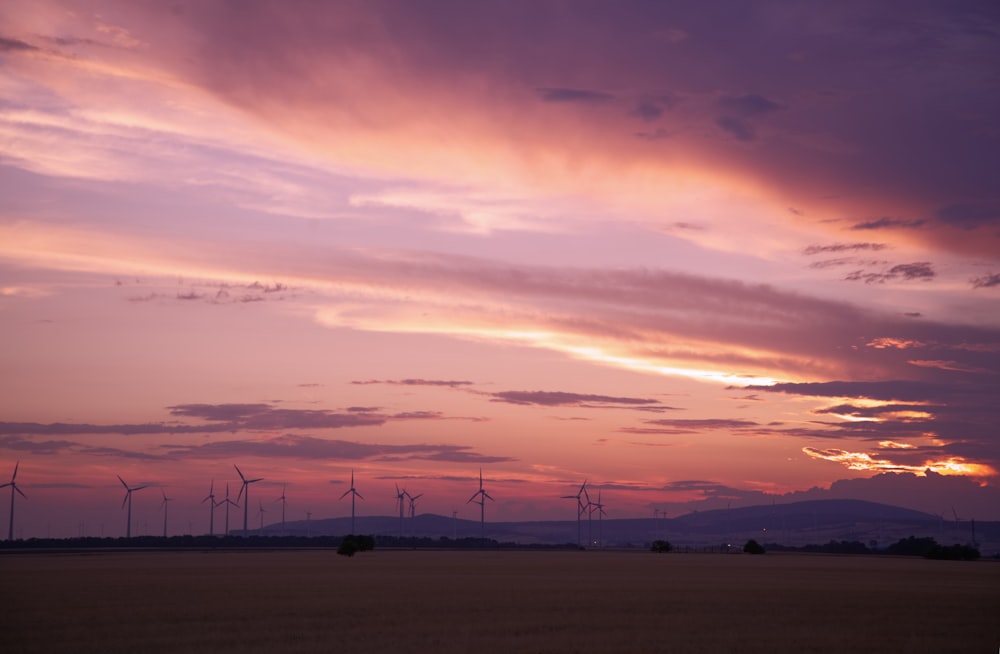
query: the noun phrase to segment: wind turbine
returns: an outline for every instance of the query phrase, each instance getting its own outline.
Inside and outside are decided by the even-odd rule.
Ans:
[[[167,536],[167,530],[168,504],[173,498],[169,498],[165,495],[165,491],[161,488],[161,492],[163,499],[160,507],[164,512],[164,522],[163,537],[166,538]]]
[[[396,497],[398,501],[399,511],[399,522],[400,526],[399,528],[400,538],[403,538],[403,522],[404,516],[405,498],[409,495],[405,489],[401,491],[397,483],[396,485]]]
[[[601,501],[601,494],[599,490],[597,503],[596,502],[591,505],[590,514],[597,510],[599,518],[599,541],[602,548],[604,547],[603,538],[603,526],[602,517],[607,514],[604,510],[604,506]]]
[[[415,503],[418,498],[422,497],[423,493],[414,496],[410,495],[409,497],[410,511],[410,515],[411,519],[415,517]]]
[[[258,512],[260,519],[259,535],[263,536],[264,520],[264,515],[266,512],[263,507],[262,502],[259,502],[259,510]]]
[[[210,485],[210,491],[207,497],[202,500],[201,503],[208,501],[210,502],[210,537],[214,536],[214,510],[216,506],[224,502],[217,503],[215,500],[214,489],[214,478]]]
[[[586,489],[587,480],[585,480],[575,495],[561,496],[561,499],[575,499],[577,502],[577,520],[578,526],[577,541],[578,547],[581,543],[581,519],[584,512],[590,505],[589,495]],[[586,505],[583,501],[582,497],[586,497]]]
[[[135,491],[140,490],[147,487],[144,485],[133,487],[129,487],[127,483],[119,476],[118,477],[120,481],[126,490],[126,497],[123,499],[122,508],[124,508],[127,502],[128,507],[127,518],[127,523],[126,538],[131,538],[131,525],[132,503],[132,493]]]
[[[352,511],[351,516],[351,533],[355,535],[355,498],[364,499],[356,489],[354,482],[354,472],[352,468],[351,475],[351,487],[341,495],[339,499],[342,499],[349,494],[352,496],[351,507]]]
[[[244,514],[243,527],[244,537],[248,536],[248,507],[249,503],[248,492],[248,488],[250,484],[255,483],[262,480],[264,478],[247,479],[235,463],[234,465],[242,481],[242,485],[238,496],[237,503],[244,494],[246,494],[246,498],[244,500]]]
[[[239,505],[231,500],[229,491],[230,487],[227,481],[226,488],[226,494],[225,499],[218,504],[226,506],[225,521],[225,536],[229,536],[229,507],[232,506],[239,508]]]
[[[10,512],[9,519],[9,527],[8,540],[13,541],[14,525],[14,514],[15,492],[26,499],[26,495],[20,489],[16,484],[16,477],[19,465],[19,460],[15,465],[15,466],[10,482],[0,485],[0,488],[10,486],[11,490]]]
[[[285,515],[286,501],[285,492],[286,484],[283,484],[282,491],[282,495],[274,501],[282,503],[282,514],[281,529],[283,535],[285,532]]]
[[[482,469],[479,470],[479,488],[466,503],[470,503],[474,502],[480,505],[481,509],[481,531],[484,537],[485,533],[485,500],[488,499],[492,501],[496,501],[487,492],[483,487]],[[475,499],[479,496],[478,500]]]

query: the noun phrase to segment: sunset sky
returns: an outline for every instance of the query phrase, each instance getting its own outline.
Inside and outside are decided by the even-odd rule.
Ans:
[[[133,533],[160,533],[162,493],[170,497],[171,533],[208,532],[207,494],[239,491],[234,463],[252,478],[250,511],[278,521],[283,487],[289,521],[350,515],[347,491],[354,470],[360,515],[393,515],[396,485],[422,495],[416,510],[478,519],[479,507],[468,502],[483,470],[487,520],[575,519],[571,495],[585,478],[613,518],[839,497],[875,500],[963,519],[1000,520],[1000,6],[995,2],[755,3],[539,1],[175,2],[4,0],[0,12],[0,482],[7,482],[19,460],[16,536],[124,535],[121,477],[136,486]],[[0,519],[5,537],[9,488],[0,489]]]

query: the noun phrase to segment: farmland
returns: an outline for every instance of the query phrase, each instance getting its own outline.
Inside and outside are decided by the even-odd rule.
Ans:
[[[12,652],[536,652],[992,652],[1000,645],[996,611],[1000,604],[1000,562],[967,563],[875,556],[653,554],[648,552],[412,551],[377,551],[348,558],[327,550],[275,551],[217,551],[173,552],[7,553],[0,556],[0,591],[6,597],[0,619],[0,649]]]

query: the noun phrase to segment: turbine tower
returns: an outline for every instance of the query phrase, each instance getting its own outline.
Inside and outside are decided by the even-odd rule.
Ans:
[[[604,548],[603,535],[603,526],[602,517],[607,514],[604,510],[604,506],[601,501],[601,494],[599,490],[597,503],[596,502],[591,505],[591,515],[594,511],[598,512],[599,520],[599,537],[600,547]]]
[[[588,493],[586,489],[587,480],[585,480],[575,495],[561,496],[562,499],[575,499],[577,503],[577,545],[581,546],[581,519],[584,512],[588,509],[591,504]],[[587,499],[585,504],[583,500],[584,496]]]
[[[126,494],[122,504],[122,508],[125,508],[126,502],[128,506],[127,520],[126,538],[131,538],[132,495],[133,491],[134,492],[147,487],[144,485],[133,487],[129,487],[127,483],[119,476],[118,477],[120,481],[126,490]]]
[[[161,486],[161,492],[163,499],[160,508],[163,509],[164,514],[164,518],[163,537],[167,539],[167,529],[168,521],[167,523],[168,511],[168,503],[173,499],[167,497]]]
[[[259,502],[259,511],[258,511],[260,519],[259,535],[263,536],[264,522],[264,515],[266,512],[263,507],[262,502]]]
[[[247,479],[235,463],[234,465],[242,481],[242,486],[238,495],[237,502],[246,494],[246,498],[244,500],[243,534],[245,538],[248,534],[248,507],[249,503],[248,492],[248,488],[250,484],[255,483],[262,480],[264,478]]]
[[[466,503],[471,503],[473,502],[479,504],[481,508],[481,532],[484,538],[485,534],[485,500],[496,501],[487,492],[483,487],[482,469],[479,470],[479,488]],[[480,498],[477,500],[477,496]]]
[[[284,536],[285,532],[285,519],[286,499],[285,494],[286,484],[283,484],[282,491],[282,495],[274,501],[282,503],[282,510],[281,531]]]
[[[401,539],[403,536],[403,527],[405,499],[408,495],[407,491],[404,489],[401,491],[397,483],[396,485],[396,498],[398,502],[399,512],[399,535]]]
[[[238,504],[230,499],[230,493],[229,491],[230,487],[227,481],[226,488],[226,494],[225,499],[218,504],[226,506],[225,521],[225,536],[229,536],[229,507],[232,506],[239,508]]]
[[[210,493],[200,503],[210,502],[210,531],[209,533],[210,537],[214,536],[214,510],[216,506],[224,502],[216,502],[214,492],[214,478],[210,484]]]
[[[10,482],[0,485],[0,488],[11,486],[11,492],[8,539],[11,542],[14,538],[14,515],[15,493],[19,494],[26,499],[26,496],[16,484],[16,477],[19,465],[19,460],[15,465],[15,466]]]
[[[351,487],[341,495],[339,499],[342,499],[349,494],[352,496],[351,501],[351,535],[355,534],[355,498],[364,499],[356,489],[354,481],[354,472],[352,468],[351,475]]]

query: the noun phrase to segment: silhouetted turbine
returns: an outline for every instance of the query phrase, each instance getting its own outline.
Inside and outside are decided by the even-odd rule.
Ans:
[[[410,511],[410,515],[411,519],[415,517],[415,503],[418,498],[422,497],[422,493],[415,496],[410,495],[409,497]]]
[[[286,499],[285,494],[286,484],[283,484],[282,491],[282,495],[274,501],[282,503],[282,512],[281,529],[283,536],[285,531],[285,519]]]
[[[595,511],[597,511],[599,516],[599,541],[603,549],[603,528],[602,517],[607,514],[604,510],[604,506],[601,501],[601,494],[599,490],[598,499],[596,503],[592,503],[590,511],[591,515]]]
[[[341,495],[339,499],[342,499],[349,494],[352,496],[351,501],[351,533],[355,535],[355,498],[364,499],[356,489],[354,479],[354,472],[352,468],[351,475],[351,487]]]
[[[131,538],[131,524],[132,502],[132,493],[135,491],[140,490],[147,487],[145,485],[134,487],[129,487],[125,481],[119,476],[118,477],[120,481],[126,490],[126,497],[123,499],[122,508],[124,508],[127,502],[128,507],[127,518],[127,523],[126,538]]]
[[[480,468],[479,475],[479,488],[466,503],[474,502],[480,505],[481,509],[481,530],[483,537],[485,534],[485,500],[488,499],[492,501],[496,501],[484,490],[483,485],[482,471]],[[479,496],[478,500],[475,499]]]
[[[172,498],[168,498],[165,493],[161,487],[161,493],[163,496],[163,500],[160,508],[162,508],[164,512],[164,518],[163,537],[166,538],[167,536],[167,529],[168,505],[169,501],[172,501]]]
[[[238,467],[234,464],[235,467],[242,481],[242,485],[238,496],[237,503],[244,494],[246,494],[246,498],[244,500],[244,509],[243,532],[245,538],[248,534],[248,507],[249,503],[248,492],[248,488],[250,484],[255,483],[262,480],[264,478],[248,479],[246,478]]]
[[[581,543],[581,519],[584,512],[590,505],[589,495],[586,489],[587,480],[585,480],[578,491],[577,494],[568,496],[561,496],[562,499],[575,499],[577,502],[577,520],[578,526],[577,541],[578,547]],[[586,497],[586,504],[584,503],[583,498]]]
[[[202,500],[201,503],[210,502],[210,537],[214,536],[214,510],[218,504],[222,504],[222,502],[217,503],[215,500],[214,491],[214,478],[210,485],[210,491],[207,497]]]
[[[20,461],[17,460],[10,482],[0,485],[0,488],[11,486],[11,492],[8,539],[9,541],[13,541],[14,527],[14,515],[15,493],[20,495],[26,499],[26,495],[20,489],[16,483],[16,478]]]
[[[226,504],[225,523],[225,536],[229,536],[229,507],[232,506],[239,508],[239,504],[230,499],[230,487],[227,481],[226,488],[226,497],[219,505]]]

